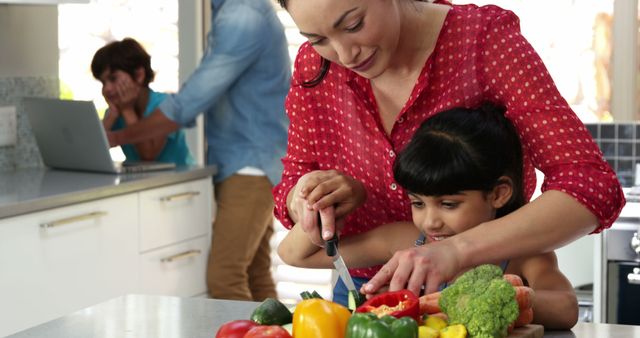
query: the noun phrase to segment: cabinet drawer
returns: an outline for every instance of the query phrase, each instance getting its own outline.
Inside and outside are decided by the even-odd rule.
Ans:
[[[144,294],[165,295],[184,297],[190,297],[206,292],[206,269],[210,244],[210,238],[208,234],[197,238],[164,248],[151,251],[141,255],[140,269],[141,277],[141,288],[139,292]]]
[[[67,314],[126,293],[138,284],[137,260],[131,258],[138,256],[137,229],[137,194],[132,194],[69,206],[1,220],[0,229],[0,300],[0,337]]]
[[[209,233],[211,228],[211,216],[212,186],[210,178],[140,192],[140,251],[144,252]]]

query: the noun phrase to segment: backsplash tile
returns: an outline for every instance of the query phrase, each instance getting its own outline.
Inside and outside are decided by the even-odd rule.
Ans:
[[[38,148],[32,133],[26,116],[23,112],[22,98],[27,96],[50,97],[57,97],[59,92],[59,82],[57,78],[32,77],[23,77],[19,78],[0,78],[0,106],[16,106],[17,114],[17,142],[15,146],[4,146],[0,147],[0,171],[6,171],[24,168],[41,167],[43,166]]]
[[[635,177],[635,165],[640,162],[640,123],[613,123],[597,124],[586,124],[587,128],[602,151],[604,156],[607,161],[616,172],[622,186],[627,187],[633,186]]]

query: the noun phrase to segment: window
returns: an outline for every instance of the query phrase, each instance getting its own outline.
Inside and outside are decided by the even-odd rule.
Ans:
[[[473,3],[479,5],[493,4],[513,11],[520,19],[521,31],[537,52],[547,67],[560,92],[583,122],[613,121],[610,106],[610,81],[611,27],[613,8],[613,0],[583,0],[579,1],[569,0],[538,1],[514,0],[481,0],[471,1],[453,0],[455,4]]]
[[[91,0],[89,4],[71,4],[59,5],[59,46],[60,50],[59,73],[61,84],[61,95],[65,98],[94,101],[100,113],[108,107],[101,94],[101,84],[91,75],[90,64],[95,51],[110,41],[131,37],[139,41],[151,56],[152,68],[156,73],[155,80],[149,85],[156,91],[175,92],[178,88],[178,0],[149,0],[127,1]]]

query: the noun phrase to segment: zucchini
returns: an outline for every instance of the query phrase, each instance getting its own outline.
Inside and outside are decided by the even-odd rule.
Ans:
[[[348,292],[348,309],[352,311],[353,312],[361,305],[365,302],[366,298],[365,296],[356,290],[352,290]]]
[[[313,298],[319,299],[323,299],[323,297],[315,290],[311,292],[307,291],[305,291],[301,292],[300,295],[303,300],[310,299],[315,299]]]
[[[267,298],[254,310],[250,318],[253,321],[261,325],[284,325],[292,322],[292,314],[288,308],[282,303],[276,299],[272,298]]]

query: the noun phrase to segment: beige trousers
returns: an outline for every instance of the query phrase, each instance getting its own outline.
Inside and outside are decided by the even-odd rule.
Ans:
[[[273,233],[273,199],[271,191],[272,185],[266,176],[234,175],[215,185],[215,197],[217,205],[217,212],[213,227],[212,245],[208,262],[207,279],[209,294],[212,298],[225,299],[261,301],[268,297],[276,298],[275,286],[271,273],[271,250],[269,241]]]

